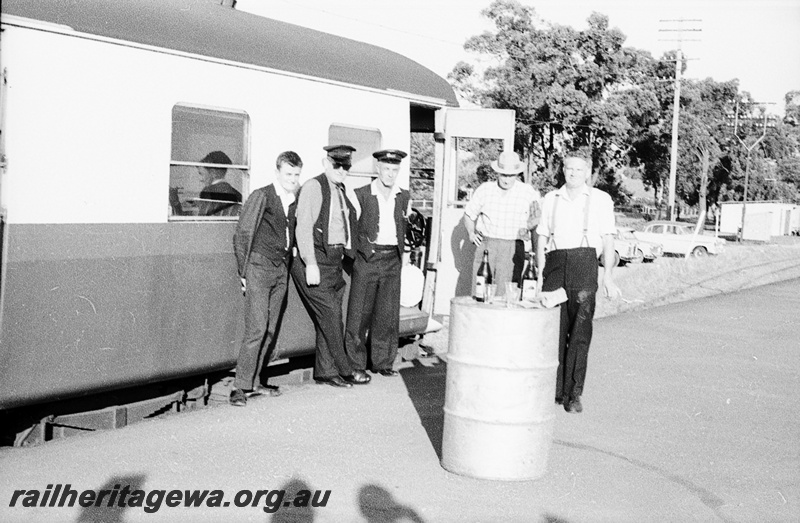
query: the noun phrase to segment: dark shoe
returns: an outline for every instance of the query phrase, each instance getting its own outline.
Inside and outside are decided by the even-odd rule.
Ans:
[[[562,397],[556,397],[555,399],[555,403],[558,405],[563,405],[564,403],[564,401]]]
[[[347,382],[339,376],[336,376],[328,378],[318,378],[316,381],[321,384],[325,384],[336,387],[351,388],[353,385]]]
[[[582,405],[580,400],[580,396],[572,398],[565,404],[565,411],[572,413],[581,413],[583,409],[582,410]]]
[[[395,377],[399,375],[400,374],[396,371],[392,369],[384,369],[377,371],[377,373],[383,376],[390,377]]]
[[[249,393],[248,396],[267,395],[273,397],[277,397],[283,394],[278,386],[257,384],[254,389],[254,390]]]
[[[355,370],[352,375],[348,376],[343,379],[350,384],[367,384],[371,381],[371,377],[367,375],[365,371],[361,370]]]
[[[229,401],[231,405],[238,406],[246,406],[247,401],[247,397],[244,391],[240,389],[233,389],[231,392]]]

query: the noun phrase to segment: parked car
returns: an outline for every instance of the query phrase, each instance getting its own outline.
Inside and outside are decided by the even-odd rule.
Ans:
[[[695,225],[686,223],[670,221],[653,221],[648,224],[643,231],[633,233],[639,239],[662,244],[664,254],[701,257],[710,254],[719,254],[724,248],[726,240],[701,233],[695,234]]]
[[[663,255],[663,248],[661,244],[656,242],[644,240],[636,236],[634,229],[630,227],[618,227],[614,240],[615,249],[621,262],[629,263],[651,262]]]

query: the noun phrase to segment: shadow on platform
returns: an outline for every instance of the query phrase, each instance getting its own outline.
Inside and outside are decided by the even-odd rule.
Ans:
[[[361,513],[368,523],[390,523],[397,522],[424,523],[424,521],[413,508],[398,503],[389,491],[384,488],[374,484],[370,484],[362,487],[359,491],[359,507]]]
[[[94,490],[98,499],[94,499],[90,506],[84,507],[75,523],[121,523],[125,520],[124,513],[131,507],[138,506],[134,500],[139,493],[138,502],[139,507],[147,506],[147,502],[144,498],[144,492],[142,488],[145,482],[146,476],[141,474],[117,476],[112,477],[102,486]],[[129,493],[132,494],[130,499],[126,499]]]
[[[425,363],[420,360],[411,360],[415,366],[399,370],[405,384],[406,388],[434,450],[440,460],[442,456],[443,410],[445,401],[446,363],[438,357],[424,359]]]

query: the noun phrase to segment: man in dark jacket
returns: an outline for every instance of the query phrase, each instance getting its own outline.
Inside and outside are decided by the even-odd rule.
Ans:
[[[276,182],[256,190],[250,195],[242,209],[234,237],[234,251],[245,297],[245,332],[237,363],[235,386],[230,396],[230,403],[237,406],[244,406],[249,395],[259,394],[280,395],[279,388],[262,385],[259,376],[278,327],[281,308],[286,294],[289,267],[294,243],[295,215],[295,195],[299,186],[302,161],[296,153],[289,151],[280,154],[276,161]]]
[[[204,157],[201,162],[215,166],[198,166],[197,169],[204,187],[198,197],[198,216],[236,216],[239,212],[239,205],[243,199],[241,193],[225,180],[228,168],[224,167],[232,164],[231,160],[223,151],[213,151]]]
[[[367,336],[370,337],[370,358],[372,371],[388,377],[397,376],[398,372],[392,369],[397,353],[399,330],[400,288],[405,231],[410,197],[409,191],[399,188],[396,183],[401,161],[407,154],[400,150],[388,149],[375,152],[372,156],[377,160],[378,176],[372,183],[355,190],[360,210],[355,257],[348,304],[346,338],[346,346],[353,368],[363,370],[368,365]]]

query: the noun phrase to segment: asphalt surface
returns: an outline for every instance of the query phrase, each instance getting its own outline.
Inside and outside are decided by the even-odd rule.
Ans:
[[[569,414],[558,408],[547,473],[536,481],[505,482],[473,479],[448,473],[439,465],[447,355],[401,364],[401,378],[374,376],[371,385],[344,390],[311,383],[289,387],[281,397],[252,399],[246,408],[223,406],[145,422],[117,430],[76,437],[33,448],[0,449],[0,521],[92,521],[115,522],[197,521],[318,522],[670,522],[800,522],[800,279],[733,293],[604,318],[596,321],[582,415]],[[98,507],[42,508],[8,507],[15,489],[39,489],[58,482],[76,489],[111,489],[118,484],[144,489],[220,489],[230,501],[239,490],[286,489],[286,500],[302,489],[332,491],[325,507],[283,507],[270,515],[262,507],[162,507],[149,514],[141,508]]]

